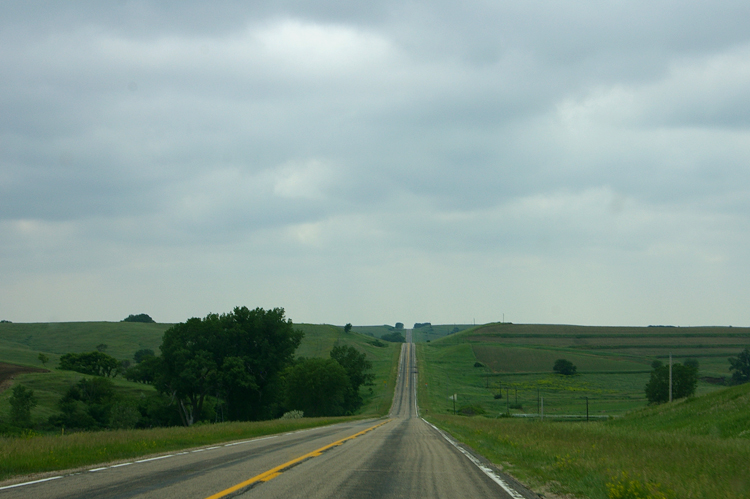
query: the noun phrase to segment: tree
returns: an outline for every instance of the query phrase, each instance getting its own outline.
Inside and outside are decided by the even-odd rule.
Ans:
[[[694,395],[697,386],[698,378],[698,369],[693,366],[676,363],[672,367],[672,393],[673,399],[683,398]],[[650,403],[660,403],[669,401],[669,366],[662,365],[654,369],[646,386],[645,391],[647,398]]]
[[[559,374],[564,375],[572,375],[576,374],[577,367],[571,362],[565,359],[557,359],[554,364],[553,371]]]
[[[137,351],[136,351],[134,355],[134,360],[137,364],[138,363],[142,362],[145,358],[150,356],[151,357],[155,356],[155,354],[153,350],[149,349],[141,349]]]
[[[747,347],[735,357],[728,358],[730,365],[729,371],[733,371],[732,378],[733,383],[738,384],[745,383],[750,381],[750,348]]]
[[[290,369],[285,378],[286,382],[287,405],[290,409],[303,411],[306,417],[333,416],[339,416],[345,414],[346,410],[347,395],[352,390],[346,371],[343,366],[333,359],[310,358],[308,359],[301,359]]]
[[[109,345],[102,343],[98,345],[96,347],[97,352],[102,352],[102,353],[106,351]]]
[[[115,378],[120,371],[120,363],[117,359],[102,352],[96,351],[95,352],[83,353],[79,354],[71,353],[65,354],[60,357],[59,364],[59,368],[63,370],[69,370],[91,375],[111,377]]]
[[[42,362],[43,366],[46,366],[46,364],[49,360],[49,357],[43,353],[39,353],[38,358],[39,361]]]
[[[131,322],[152,323],[156,322],[147,314],[140,314],[135,315],[131,314],[126,318],[121,321],[123,322]]]
[[[160,369],[156,379],[156,389],[175,399],[184,425],[189,426],[200,419],[207,395],[219,396],[226,401],[228,419],[239,420],[270,418],[281,409],[281,372],[292,363],[294,354],[304,334],[294,329],[292,321],[284,319],[284,309],[278,308],[266,311],[261,308],[250,310],[246,307],[236,307],[230,314],[210,314],[203,319],[195,318],[173,326],[164,333],[161,349]]]
[[[31,409],[37,405],[37,400],[32,389],[30,389],[23,385],[16,385],[13,389],[13,393],[9,401],[11,406],[10,419],[14,425],[23,427],[30,426],[31,420]]]
[[[349,333],[350,332],[352,328],[352,324],[351,323],[347,323],[344,328],[344,332],[347,333]]]
[[[402,343],[406,341],[404,337],[401,333],[397,332],[392,332],[394,333],[387,333],[382,335],[381,338],[382,339],[386,341],[393,342],[398,342]]]
[[[161,366],[161,358],[151,355],[142,359],[140,363],[128,368],[123,375],[127,380],[147,384],[154,384],[160,372]]]
[[[400,322],[398,322],[395,324],[395,328],[399,330],[403,329],[404,328],[404,324]]]
[[[330,357],[337,362],[345,369],[350,385],[350,390],[346,397],[345,404],[346,410],[352,412],[359,408],[362,403],[362,399],[359,395],[359,387],[364,384],[372,383],[374,379],[374,374],[369,372],[372,368],[372,363],[366,359],[366,353],[360,352],[355,348],[347,345],[348,346],[335,346],[330,353]]]

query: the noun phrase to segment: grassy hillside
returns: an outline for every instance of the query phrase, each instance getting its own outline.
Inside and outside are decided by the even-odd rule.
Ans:
[[[750,416],[750,384],[730,388],[708,387],[701,396],[654,407],[645,407],[644,386],[649,375],[638,372],[649,359],[612,351],[599,352],[539,344],[504,345],[482,338],[480,328],[417,347],[420,380],[418,396],[422,414],[540,493],[573,494],[577,497],[600,499],[620,497],[750,498]],[[510,413],[537,412],[537,393],[545,396],[545,411],[581,414],[585,409],[585,396],[589,396],[593,414],[626,414],[621,418],[583,422],[498,417],[514,404],[517,389],[521,409],[511,409]],[[573,360],[585,373],[571,378],[540,372],[550,360],[560,356]],[[452,416],[453,402],[448,396],[458,394],[458,406],[480,405],[488,412],[483,416]],[[630,496],[618,495],[621,486],[639,488],[643,494]],[[479,357],[494,367],[473,367]],[[504,399],[493,398],[502,390]],[[590,342],[602,336],[590,336]]]
[[[101,342],[108,345],[106,352],[120,359],[132,359],[135,351],[147,347],[158,353],[163,333],[171,324],[84,322],[78,323],[0,324],[0,362],[41,367],[37,357],[40,352],[47,354],[51,360],[46,366],[50,373],[19,374],[13,382],[23,384],[33,389],[39,403],[32,411],[32,419],[37,422],[44,421],[57,412],[57,402],[69,387],[85,376],[78,373],[56,369],[59,357],[63,353],[93,351]],[[367,358],[372,362],[376,378],[373,386],[361,388],[360,392],[364,400],[364,404],[360,412],[364,414],[383,414],[387,413],[394,389],[397,360],[400,345],[387,343],[385,347],[377,347],[370,344],[373,338],[354,332],[345,334],[342,327],[323,325],[297,324],[296,327],[306,333],[297,352],[298,357],[327,357],[334,345],[350,345],[367,354]],[[119,376],[113,380],[119,393],[127,397],[153,392],[152,386],[128,382]],[[0,391],[0,421],[9,414],[10,390]]]
[[[37,356],[41,351],[49,356],[52,364],[56,364],[60,355],[72,352],[77,353],[94,351],[99,343],[108,345],[106,353],[118,359],[131,359],[137,350],[147,348],[157,352],[164,332],[172,324],[120,322],[68,322],[66,323],[0,323],[0,361],[36,366],[40,365]]]

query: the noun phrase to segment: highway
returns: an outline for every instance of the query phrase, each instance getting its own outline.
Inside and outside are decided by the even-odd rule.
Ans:
[[[488,467],[419,417],[416,401],[417,369],[415,349],[411,341],[411,330],[406,330],[407,343],[402,345],[398,378],[389,418],[367,420],[156,456],[143,460],[99,466],[74,473],[62,473],[40,482],[0,489],[0,498],[46,498],[67,499],[88,498],[183,498],[218,499],[224,497],[257,498],[456,498],[460,497],[529,499],[537,497]]]

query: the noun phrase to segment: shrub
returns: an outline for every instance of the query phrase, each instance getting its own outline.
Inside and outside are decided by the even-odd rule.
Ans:
[[[478,361],[474,363],[474,367],[477,368],[485,367],[484,364]]]
[[[405,338],[402,334],[398,332],[393,332],[395,333],[388,333],[381,336],[381,339],[386,341],[393,342],[398,342],[402,343],[405,342]]]
[[[300,419],[304,417],[304,412],[300,410],[293,410],[285,413],[278,419],[280,419],[284,420],[289,419]]]
[[[486,413],[486,412],[481,406],[477,405],[467,405],[459,408],[458,413],[465,416],[469,416],[482,415]]]
[[[606,485],[608,497],[610,499],[667,499],[674,496],[670,491],[666,491],[662,489],[661,485],[654,482],[644,483],[636,479],[630,478],[626,472],[623,472],[619,475],[612,477]]]

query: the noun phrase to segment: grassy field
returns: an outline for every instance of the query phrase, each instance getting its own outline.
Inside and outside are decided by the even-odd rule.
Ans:
[[[674,341],[684,340],[692,354],[731,347],[726,356],[736,355],[747,339],[745,330],[731,328],[587,328],[571,326],[519,326],[506,324],[481,327],[417,346],[420,379],[419,400],[422,414],[540,493],[572,494],[590,499],[625,497],[616,493],[622,484],[642,489],[644,498],[750,498],[750,393],[750,385],[728,388],[700,382],[697,397],[647,408],[644,392],[652,359],[674,351]],[[585,415],[587,396],[591,416],[621,416],[587,422],[564,419],[506,418],[504,413],[538,415],[543,397],[545,416]],[[556,358],[565,358],[577,365],[580,374],[568,377],[551,373]],[[484,416],[454,416],[452,394],[457,394],[457,407],[480,406],[487,412]],[[727,374],[725,366],[718,362],[707,367],[709,374]],[[706,357],[699,357],[705,375]],[[632,347],[647,348],[649,356]]]
[[[703,396],[634,412],[621,419],[598,422],[557,422],[506,418],[464,417],[428,412],[427,419],[439,425],[511,474],[541,493],[573,494],[579,498],[599,499],[621,497],[616,494],[608,495],[608,489],[623,481],[624,472],[628,477],[626,481],[639,483],[645,491],[651,483],[651,493],[633,497],[656,498],[663,497],[712,499],[717,498],[736,499],[750,497],[750,410],[750,384],[714,392]]]

